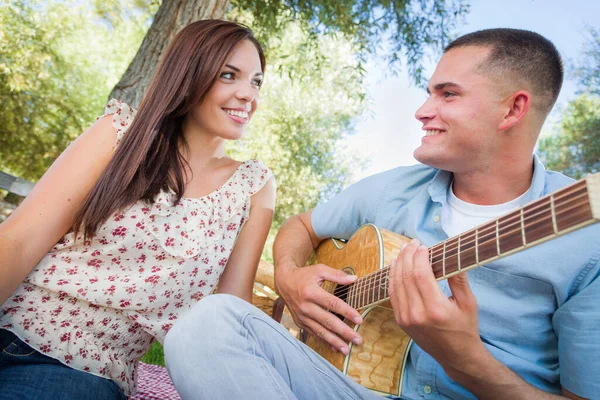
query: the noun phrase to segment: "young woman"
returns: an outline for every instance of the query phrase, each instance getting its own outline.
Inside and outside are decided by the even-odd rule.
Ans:
[[[0,227],[0,347],[0,397],[99,399],[125,398],[135,392],[137,363],[155,338],[161,342],[173,323],[218,286],[218,292],[233,294],[250,302],[255,273],[272,219],[276,187],[271,172],[257,160],[239,162],[227,157],[224,150],[225,141],[240,139],[257,106],[266,61],[261,47],[248,28],[226,21],[208,20],[192,23],[182,30],[170,44],[137,113],[123,102],[111,100],[104,114],[64,151],[17,210]]]

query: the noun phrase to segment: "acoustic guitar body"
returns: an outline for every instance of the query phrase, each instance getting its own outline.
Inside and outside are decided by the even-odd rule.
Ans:
[[[384,394],[400,395],[405,362],[411,342],[411,338],[397,326],[389,300],[360,310],[364,324],[356,325],[350,321],[343,320],[363,337],[363,345],[359,346],[349,343],[350,353],[346,356],[339,352],[334,352],[326,342],[314,336],[307,336],[306,344],[346,375],[361,385],[365,387]],[[364,225],[346,243],[335,239],[328,240],[321,244],[316,253],[317,262],[358,276],[363,277],[388,265],[397,255],[403,243],[408,243],[410,239],[372,225]],[[330,282],[325,282],[323,288],[333,294],[337,285]],[[350,304],[353,302],[347,297],[340,297]]]

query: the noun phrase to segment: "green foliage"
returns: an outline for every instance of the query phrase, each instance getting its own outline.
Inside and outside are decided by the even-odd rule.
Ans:
[[[314,46],[306,46],[307,33],[297,24],[290,23],[284,35],[272,38],[267,44],[269,51],[265,83],[261,91],[261,105],[252,122],[247,136],[242,141],[231,143],[229,153],[240,159],[257,157],[272,169],[277,179],[277,206],[271,235],[265,253],[266,258],[270,258],[271,243],[278,228],[286,218],[314,207],[320,198],[338,192],[347,184],[353,170],[360,169],[362,165],[360,159],[349,153],[345,147],[345,138],[352,133],[353,121],[364,109],[365,90],[362,84],[362,73],[355,68],[356,61],[349,43],[332,35],[321,35]],[[320,59],[321,68],[314,67]]]
[[[135,24],[122,24],[118,27],[109,28],[106,24],[95,23],[96,13],[77,0],[67,0],[51,3],[43,1],[10,0],[0,3],[0,25],[3,29],[0,33],[0,169],[30,180],[37,180],[69,143],[75,138],[101,114],[106,97],[131,58],[146,29]]]
[[[397,72],[401,67],[401,60],[404,60],[409,73],[418,84],[423,82],[423,57],[427,49],[435,48],[440,49],[444,46],[449,35],[456,26],[469,11],[468,0],[317,0],[313,1],[291,0],[231,0],[232,13],[242,10],[251,14],[254,20],[252,26],[263,41],[267,42],[268,38],[281,35],[291,21],[298,23],[313,37],[323,33],[339,33],[356,46],[361,64],[365,60],[367,55],[382,52],[390,64],[391,70]]]
[[[590,30],[591,38],[585,46],[581,62],[576,66],[574,75],[578,80],[580,95],[569,103],[562,114],[560,123],[551,134],[540,139],[539,152],[541,158],[548,168],[561,172],[573,178],[580,178],[589,173],[599,172],[600,168],[600,31]]]
[[[569,104],[562,116],[558,131],[553,134],[540,138],[539,149],[540,156],[548,168],[558,171],[577,179],[600,170],[600,97],[583,94]]]
[[[590,38],[587,42],[582,55],[582,60],[575,69],[574,76],[578,81],[582,91],[586,91],[592,94],[600,95],[600,31],[595,29],[589,29]]]

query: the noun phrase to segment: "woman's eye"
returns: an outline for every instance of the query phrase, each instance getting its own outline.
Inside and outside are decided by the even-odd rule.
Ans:
[[[443,95],[445,97],[451,97],[455,96],[455,93],[449,92],[444,92]]]
[[[225,72],[221,73],[220,77],[226,79],[230,80],[235,78],[235,74],[232,72]]]
[[[252,82],[253,85],[259,87],[261,87],[263,80],[261,79],[253,79]]]

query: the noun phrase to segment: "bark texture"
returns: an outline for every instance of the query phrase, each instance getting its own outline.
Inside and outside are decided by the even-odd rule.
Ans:
[[[185,26],[190,23],[202,19],[222,19],[230,0],[163,0],[145,37],[138,51],[125,73],[109,95],[109,99],[116,98],[124,101],[136,109],[141,102],[145,91],[159,62],[161,55],[174,35]]]

